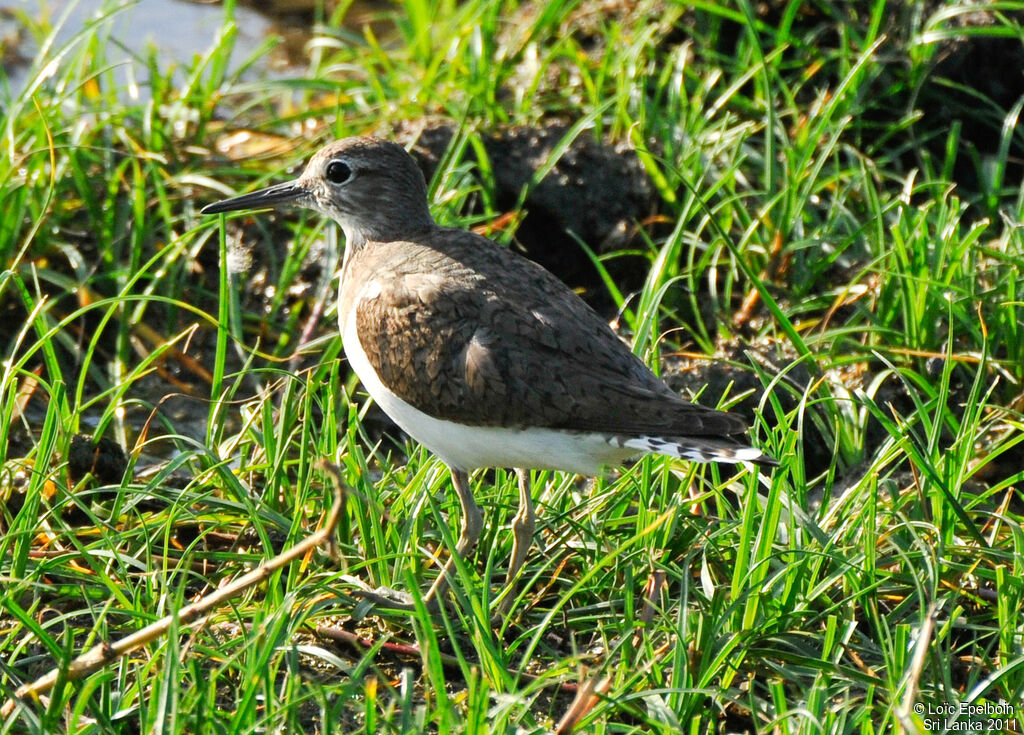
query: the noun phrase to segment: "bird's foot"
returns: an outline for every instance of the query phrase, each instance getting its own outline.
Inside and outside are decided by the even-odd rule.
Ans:
[[[353,591],[353,595],[359,599],[366,600],[380,607],[410,611],[415,610],[415,603],[411,595],[403,591],[381,586],[374,589],[358,589]]]
[[[410,594],[404,591],[382,586],[371,588],[360,579],[346,575],[345,580],[355,585],[356,589],[351,594],[355,597],[368,603],[370,607],[378,607],[383,609],[407,612],[413,612],[417,609],[415,600]],[[439,607],[437,597],[424,599],[424,604],[429,612],[436,613]],[[363,614],[369,611],[364,609]]]

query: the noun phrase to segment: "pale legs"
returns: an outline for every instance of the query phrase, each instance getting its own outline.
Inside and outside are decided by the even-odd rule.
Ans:
[[[430,608],[436,608],[449,583],[449,576],[456,566],[456,557],[464,559],[470,555],[477,545],[482,531],[483,517],[481,509],[473,497],[467,471],[451,468],[451,474],[453,486],[459,499],[462,514],[460,534],[453,553],[423,599]],[[527,557],[535,531],[535,514],[529,479],[529,470],[516,469],[519,492],[519,511],[512,520],[513,546],[505,583],[507,591],[497,611],[498,616],[507,614],[515,597],[513,585]],[[412,609],[413,604],[396,599],[400,596],[391,590],[379,589],[375,591],[361,590],[358,595],[389,607]]]
[[[506,578],[505,595],[497,610],[497,614],[502,616],[507,614],[515,597],[515,580],[526,559],[534,536],[536,523],[535,514],[531,491],[529,469],[516,468],[519,492],[519,511],[512,521],[513,545]]]
[[[447,578],[455,565],[455,556],[464,559],[473,551],[481,534],[483,522],[482,511],[473,498],[467,471],[451,468],[452,481],[460,502],[462,513],[461,530],[459,538],[456,544],[455,552],[446,564],[423,600],[429,604],[434,604],[435,598],[441,595],[447,586]]]
[[[530,484],[529,470],[516,468],[519,492],[519,511],[512,520],[513,542],[512,553],[506,577],[506,594],[497,612],[502,615],[507,613],[515,596],[513,586],[515,580],[527,557],[534,536],[536,523]],[[474,550],[482,530],[482,514],[472,495],[468,475],[465,471],[452,469],[453,484],[460,501],[462,512],[461,534],[456,545],[455,554],[446,564],[425,597],[425,601],[430,603],[446,589],[448,577],[455,565],[455,555],[464,559]]]

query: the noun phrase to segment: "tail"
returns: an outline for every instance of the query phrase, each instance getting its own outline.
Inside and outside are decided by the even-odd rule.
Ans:
[[[695,462],[750,463],[764,467],[778,466],[779,462],[756,448],[743,445],[726,438],[710,437],[659,437],[643,435],[625,440],[621,445],[646,453],[661,454]]]

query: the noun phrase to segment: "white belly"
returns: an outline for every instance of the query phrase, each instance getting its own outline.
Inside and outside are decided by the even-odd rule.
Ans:
[[[617,464],[642,452],[634,448],[624,448],[599,435],[539,428],[525,429],[484,426],[471,427],[431,416],[415,408],[396,395],[382,383],[359,342],[354,307],[343,329],[343,344],[349,363],[370,395],[385,413],[408,434],[435,454],[449,466],[464,470],[491,467],[562,470],[587,475],[597,475],[604,466]]]

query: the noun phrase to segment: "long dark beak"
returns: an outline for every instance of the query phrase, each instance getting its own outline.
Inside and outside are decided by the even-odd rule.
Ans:
[[[265,208],[280,204],[299,203],[305,198],[308,192],[297,180],[276,185],[257,191],[213,203],[206,206],[201,210],[201,214],[214,214],[234,211]]]

